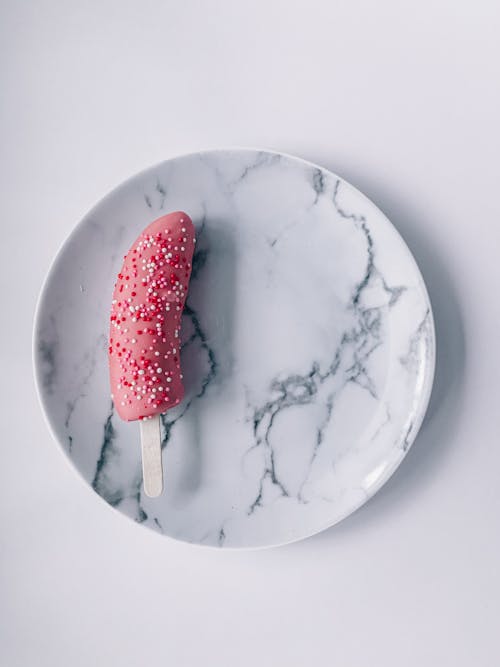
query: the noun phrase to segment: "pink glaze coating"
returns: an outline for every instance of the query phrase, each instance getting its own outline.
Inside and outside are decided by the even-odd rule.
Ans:
[[[126,255],[114,289],[111,310],[109,344],[109,363],[112,398],[117,411],[121,418],[127,421],[137,420],[162,413],[179,403],[184,395],[180,362],[180,324],[190,278],[195,240],[194,226],[188,215],[182,212],[174,212],[159,218],[149,225],[136,240]]]

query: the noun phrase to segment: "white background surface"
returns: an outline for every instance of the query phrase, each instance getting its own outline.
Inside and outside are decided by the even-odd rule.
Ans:
[[[0,210],[2,231],[1,300],[1,519],[0,664],[8,667],[213,665],[218,667],[332,665],[346,667],[495,666],[500,664],[498,625],[500,609],[500,468],[498,382],[500,374],[499,225],[500,6],[495,2],[315,2],[5,1],[0,6],[1,143]],[[193,548],[145,531],[111,510],[79,480],[51,440],[34,393],[31,368],[31,326],[37,294],[52,257],[71,228],[101,196],[132,173],[174,154],[223,145],[249,145],[291,152],[331,168],[368,194],[391,218],[419,260],[434,305],[439,347],[436,383],[427,423],[399,471],[371,502],[342,524],[306,542],[274,550],[238,553]]]

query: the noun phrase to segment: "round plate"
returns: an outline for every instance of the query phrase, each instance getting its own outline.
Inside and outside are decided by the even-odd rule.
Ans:
[[[384,215],[361,193],[331,172],[296,158],[272,152],[236,149],[204,152],[171,159],[130,179],[102,200],[74,230],[55,259],[42,292],[36,318],[34,343],[36,376],[43,407],[54,435],[81,476],[109,504],[141,524],[172,537],[194,543],[224,547],[255,547],[275,545],[304,538],[341,520],[372,496],[396,469],[416,436],[428,403],[434,371],[435,343],[431,307],[421,275],[405,243]],[[181,405],[163,416],[165,490],[159,499],[151,499],[143,494],[138,423],[124,423],[115,415],[110,396],[106,340],[112,288],[126,251],[143,228],[165,212],[185,210],[195,222],[198,240],[182,334],[182,358],[187,396]]]

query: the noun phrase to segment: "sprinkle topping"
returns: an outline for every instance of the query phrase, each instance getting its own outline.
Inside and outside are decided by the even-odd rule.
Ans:
[[[183,391],[179,357],[177,353],[181,315],[184,307],[191,270],[191,265],[194,246],[194,227],[186,214],[174,213],[158,219],[146,228],[133,245],[126,256],[114,290],[110,319],[109,351],[111,386],[117,411],[126,420],[142,419],[164,412],[182,399]]]

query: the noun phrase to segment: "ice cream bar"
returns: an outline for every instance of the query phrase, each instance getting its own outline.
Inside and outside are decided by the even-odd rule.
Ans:
[[[118,414],[126,421],[141,420],[163,413],[180,402],[184,394],[180,362],[180,325],[190,277],[195,239],[194,226],[189,216],[182,212],[174,212],[159,218],[150,224],[138,237],[126,255],[114,289],[110,321],[109,348],[109,363],[112,398]]]

